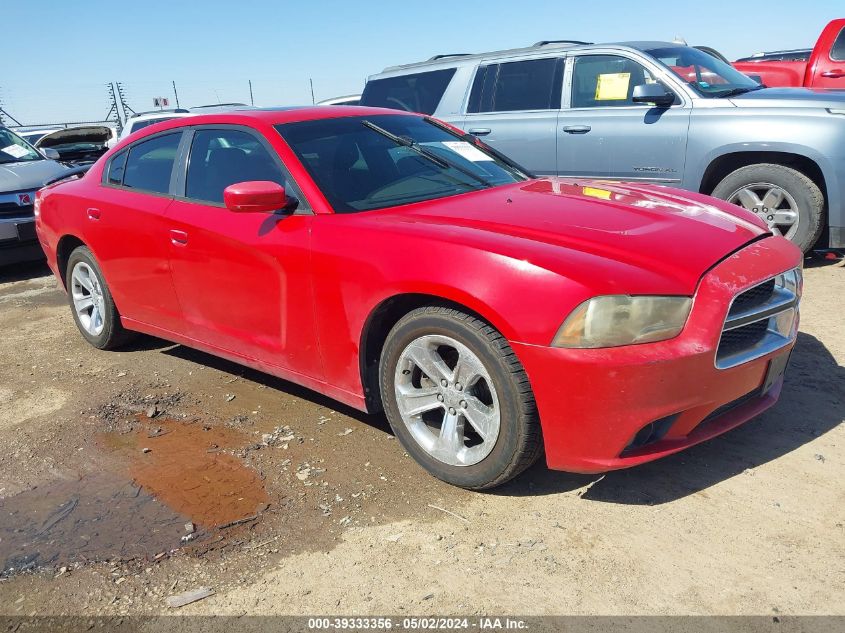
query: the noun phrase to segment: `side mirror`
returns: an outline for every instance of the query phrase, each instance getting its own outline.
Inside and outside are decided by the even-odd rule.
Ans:
[[[41,150],[43,154],[47,159],[54,160],[60,160],[61,157],[59,152],[52,148],[45,148]]]
[[[223,193],[225,206],[231,211],[239,213],[252,212],[271,212],[283,209],[288,206],[288,202],[284,187],[272,181],[249,181],[233,184],[226,187]]]
[[[670,107],[675,101],[675,97],[674,93],[668,91],[664,86],[659,83],[651,83],[649,84],[641,84],[634,87],[632,95],[632,101],[636,103],[651,103],[658,107]]]

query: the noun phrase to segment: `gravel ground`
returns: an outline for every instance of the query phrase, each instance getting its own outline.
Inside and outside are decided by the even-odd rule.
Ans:
[[[808,263],[800,334],[781,401],[772,410],[729,434],[662,461],[601,477],[551,472],[540,463],[517,480],[487,495],[458,490],[430,478],[405,455],[381,416],[366,416],[304,389],[187,348],[147,337],[123,352],[101,352],[88,347],[76,331],[63,294],[41,265],[0,269],[0,565],[0,613],[8,615],[173,613],[165,598],[204,586],[214,594],[177,612],[204,614],[696,614],[845,614],[845,368],[845,271],[841,262]]]

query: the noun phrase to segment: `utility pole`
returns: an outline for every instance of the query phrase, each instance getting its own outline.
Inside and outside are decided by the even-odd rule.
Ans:
[[[6,119],[13,122],[18,126],[21,126],[22,124],[10,114],[5,110],[3,101],[1,96],[0,99],[0,125],[6,125],[7,123]]]
[[[251,79],[249,80],[248,81],[249,85],[250,99],[251,105],[254,106],[253,92]]]
[[[115,82],[117,90],[117,97],[120,103],[121,108],[123,111],[124,119],[128,119],[130,115],[126,113],[127,111],[133,115],[137,113],[125,102],[127,101],[124,90],[123,84],[120,82]]]
[[[316,102],[315,101],[313,83],[313,79],[309,78],[310,87],[312,99],[312,104],[313,106]]]
[[[109,121],[114,117],[118,130],[118,134],[122,133],[123,123],[118,108],[117,99],[114,84],[112,83],[106,84],[108,90],[110,103],[110,108],[104,119],[105,121]]]
[[[176,87],[175,80],[172,83],[175,100],[176,108],[179,109],[180,107],[178,95]]]

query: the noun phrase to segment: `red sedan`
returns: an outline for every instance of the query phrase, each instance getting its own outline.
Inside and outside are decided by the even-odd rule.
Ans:
[[[713,198],[656,186],[535,178],[489,147],[429,117],[369,108],[320,108],[245,111],[172,120],[133,134],[98,161],[85,177],[41,190],[36,200],[37,232],[51,267],[68,292],[72,314],[83,337],[100,350],[118,347],[139,331],[207,351],[298,383],[365,411],[383,410],[406,450],[433,475],[460,486],[483,490],[521,473],[543,453],[550,468],[586,472],[623,468],[670,454],[741,424],[776,402],[797,332],[802,254],[787,240],[772,235],[754,215]]]

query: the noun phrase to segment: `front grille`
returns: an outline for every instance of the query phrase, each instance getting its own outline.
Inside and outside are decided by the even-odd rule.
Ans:
[[[733,316],[747,310],[759,307],[769,301],[775,289],[775,279],[773,278],[749,289],[738,295],[734,300],[732,304],[729,316]]]
[[[25,217],[32,216],[34,211],[33,205],[20,206],[15,203],[0,203],[0,217]]]
[[[794,326],[798,311],[801,283],[801,269],[793,269],[745,290],[734,298],[728,312],[718,346],[715,363],[717,368],[726,369],[765,355],[789,344],[795,335]]]

